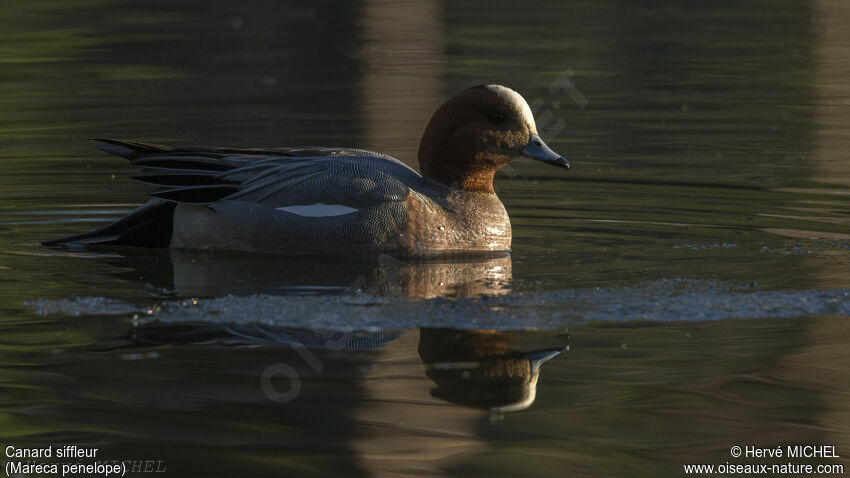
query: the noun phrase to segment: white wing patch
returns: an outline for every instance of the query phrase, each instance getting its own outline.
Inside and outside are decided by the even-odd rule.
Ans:
[[[350,214],[360,210],[343,205],[316,203],[311,205],[300,205],[280,207],[276,209],[305,217],[329,217]]]

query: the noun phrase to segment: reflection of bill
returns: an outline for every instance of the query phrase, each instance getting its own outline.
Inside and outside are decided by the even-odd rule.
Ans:
[[[522,352],[513,347],[513,336],[505,332],[485,330],[423,329],[420,333],[419,354],[426,367],[426,374],[438,386],[431,392],[434,396],[456,404],[498,412],[510,412],[527,408],[534,402],[541,364],[563,352],[565,348],[548,348]]]

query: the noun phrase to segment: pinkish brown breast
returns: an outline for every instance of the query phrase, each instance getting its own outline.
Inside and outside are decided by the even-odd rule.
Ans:
[[[408,253],[415,255],[428,255],[432,253],[463,252],[493,252],[510,250],[511,242],[511,225],[506,211],[496,195],[466,191],[455,191],[438,202],[411,190],[404,200],[407,216],[406,229],[402,246]]]

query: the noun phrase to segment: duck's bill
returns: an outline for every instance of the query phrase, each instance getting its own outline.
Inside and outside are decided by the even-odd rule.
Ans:
[[[528,144],[518,152],[523,156],[567,169],[570,169],[570,163],[565,157],[561,156],[548,147],[544,141],[536,134],[532,134]]]
[[[542,364],[560,354],[567,349],[565,347],[560,349],[548,349],[526,354],[526,358],[530,361],[532,373],[534,374],[539,373],[539,370]]]

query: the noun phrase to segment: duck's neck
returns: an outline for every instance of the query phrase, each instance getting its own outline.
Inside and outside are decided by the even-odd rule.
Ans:
[[[492,169],[469,167],[470,162],[455,162],[454,158],[447,157],[439,161],[424,160],[420,155],[419,161],[421,173],[425,176],[451,187],[480,193],[495,194],[493,187],[493,182],[496,170]]]
[[[421,138],[418,153],[420,171],[423,175],[453,188],[489,194],[494,194],[493,183],[497,162],[486,152],[476,151],[473,144],[452,134],[463,119],[451,113],[447,102],[435,111]]]

